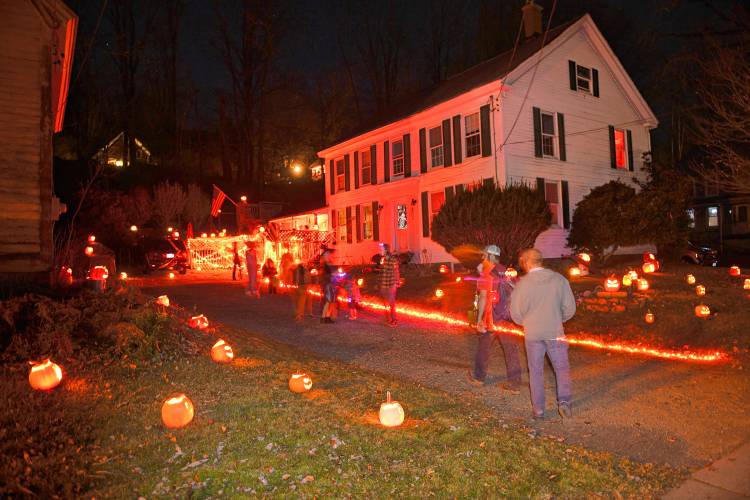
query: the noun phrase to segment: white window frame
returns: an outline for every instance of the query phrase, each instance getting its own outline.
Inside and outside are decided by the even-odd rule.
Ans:
[[[438,124],[437,126],[429,127],[427,129],[427,148],[429,151],[429,162],[430,168],[437,168],[445,166],[445,150],[443,142],[443,131],[442,124]],[[436,129],[439,129],[440,144],[434,146],[432,145],[431,138],[431,132]],[[439,154],[439,163],[436,163],[436,159]]]
[[[627,130],[615,128],[614,133],[615,160],[615,165],[617,170],[629,170],[629,163],[627,137]],[[618,132],[622,133],[623,143],[623,165],[619,165],[617,162],[617,143],[616,139]]]
[[[403,177],[405,169],[405,162],[404,147],[403,138],[399,137],[394,139],[390,141],[390,158],[391,174],[392,178]],[[393,154],[396,143],[401,143],[401,155],[397,157],[397,156]],[[401,168],[401,172],[396,172],[397,159],[400,161]]]
[[[481,116],[478,110],[477,112],[466,114],[464,117],[463,123],[464,131],[463,130],[464,144],[465,158],[469,158],[477,156],[481,156],[481,145],[482,141],[481,132]],[[476,130],[469,133],[469,129],[466,125],[467,119],[476,115],[477,119],[477,126]],[[470,139],[474,139],[475,136],[478,140],[476,146],[476,152],[470,154],[469,141]]]
[[[551,228],[557,229],[562,227],[561,221],[562,213],[562,208],[561,183],[557,181],[551,181],[545,180],[545,187],[544,194],[546,203],[547,202],[548,206],[552,205],[556,205],[557,207],[555,211],[552,214]],[[547,201],[547,187],[554,184],[557,195],[557,201],[553,203]],[[556,222],[554,219],[556,214]]]
[[[706,208],[706,222],[708,228],[714,228],[719,227],[720,221],[720,206],[710,206]],[[711,209],[716,209],[716,215],[712,216],[711,213]],[[714,219],[714,223],[712,223],[712,219]]]
[[[367,185],[371,184],[372,180],[372,161],[371,150],[368,148],[361,151],[359,156],[360,158],[360,185]],[[365,164],[363,160],[365,153],[369,159],[369,163],[367,167],[369,171],[367,178],[367,182],[365,182],[365,178],[364,174],[365,170]]]
[[[558,158],[559,145],[558,143],[559,139],[558,135],[557,118],[557,113],[554,112],[541,110],[540,113],[540,128],[542,152],[542,156],[545,158]],[[551,116],[552,120],[553,133],[551,134],[544,132],[544,115]],[[545,151],[545,137],[551,137],[552,141],[552,154],[547,154]]]
[[[576,63],[576,71],[575,75],[576,79],[576,87],[577,91],[593,95],[593,68],[581,65]],[[588,71],[589,75],[588,77],[582,76],[578,73],[578,68],[582,68]],[[585,81],[588,88],[582,88],[581,81]]]
[[[362,240],[370,240],[374,239],[373,226],[374,217],[373,215],[372,204],[362,204],[361,207],[361,230]],[[368,210],[370,214],[369,223],[366,215]]]
[[[337,193],[346,190],[346,163],[344,157],[342,157],[334,160],[334,173],[336,181],[335,184]],[[342,171],[340,175],[338,171],[339,161],[342,166]]]

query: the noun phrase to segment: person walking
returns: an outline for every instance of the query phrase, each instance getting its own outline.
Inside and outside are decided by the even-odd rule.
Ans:
[[[306,308],[312,313],[312,303],[308,293],[308,273],[306,267],[298,260],[295,265],[291,270],[291,284],[294,286],[292,294],[295,316],[295,321],[302,322]]]
[[[276,294],[277,270],[274,263],[272,259],[268,258],[264,264],[261,271],[264,278],[268,283],[268,294]]]
[[[385,243],[381,243],[382,266],[380,274],[379,285],[382,296],[386,304],[386,323],[392,327],[396,327],[398,324],[396,316],[396,295],[400,280],[400,272],[398,255],[390,251],[390,246]]]
[[[330,248],[324,247],[323,252],[320,257],[320,271],[319,271],[321,290],[323,297],[323,303],[321,315],[321,323],[334,323],[333,317],[335,304],[337,293],[337,288],[333,281],[333,273],[332,254],[334,250]]]
[[[242,263],[239,252],[238,243],[236,240],[232,245],[233,255],[233,261],[232,280],[237,280],[237,272],[239,272],[239,280],[242,280]]]
[[[487,328],[492,329],[492,306],[491,302],[492,298],[493,282],[494,278],[492,272],[495,266],[499,261],[500,251],[498,247],[494,245],[490,245],[483,250],[482,261],[478,266],[479,276],[477,280],[477,290],[478,296],[477,331],[480,333],[487,333]]]
[[[507,268],[499,261],[500,249],[494,245],[490,245],[484,250],[488,261],[494,265],[489,275],[492,280],[492,288],[487,295],[485,307],[491,316],[491,322],[485,323],[485,332],[480,331],[473,369],[469,369],[468,380],[475,385],[482,385],[485,381],[488,370],[490,351],[494,341],[499,341],[503,349],[506,365],[506,374],[507,380],[501,383],[501,389],[515,395],[520,394],[521,378],[521,371],[518,341],[509,334],[494,330],[492,322],[502,321],[507,322],[511,321],[509,310],[510,298],[514,283],[513,279],[507,276],[505,272]]]
[[[259,291],[257,277],[258,268],[257,263],[257,257],[255,243],[248,240],[246,242],[245,261],[248,278],[248,285],[245,293],[249,296],[257,298],[260,296]]]
[[[525,342],[529,373],[529,381],[533,414],[535,420],[543,420],[545,409],[544,373],[545,355],[549,357],[556,377],[558,412],[564,418],[572,418],[572,400],[568,345],[564,340],[564,332],[563,323],[572,318],[576,311],[576,302],[567,279],[558,273],[544,268],[542,254],[538,249],[532,248],[522,252],[519,261],[521,268],[526,274],[520,279],[511,296],[510,314],[513,321],[524,328]]]

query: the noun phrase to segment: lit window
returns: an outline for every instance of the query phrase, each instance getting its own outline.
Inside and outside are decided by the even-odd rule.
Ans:
[[[362,213],[362,238],[366,240],[373,238],[373,219],[372,204],[362,205],[361,211]]]
[[[576,73],[577,89],[584,92],[591,93],[591,85],[592,73],[590,68],[578,65],[576,67]]]
[[[544,157],[555,157],[555,121],[553,113],[543,112],[541,114],[542,151]]]
[[[689,221],[689,227],[694,228],[695,226],[695,210],[691,208],[686,210]]]
[[[392,167],[393,175],[395,176],[404,175],[404,161],[403,140],[397,140],[392,143]]]
[[[551,219],[552,227],[559,227],[559,218],[560,206],[558,192],[558,183],[545,183],[545,196],[551,215]]]
[[[466,154],[467,158],[481,154],[480,120],[479,112],[465,116],[465,132]]]
[[[444,165],[444,153],[442,141],[442,126],[438,126],[429,130],[429,142],[431,162],[431,167],[440,167]]]
[[[430,200],[430,205],[431,221],[438,214],[445,202],[445,193],[442,191],[431,193]]]
[[[360,153],[361,169],[361,184],[363,185],[371,183],[371,152],[368,148]]]
[[[336,190],[341,191],[345,190],[345,164],[343,159],[336,160]]]
[[[346,209],[338,209],[337,212],[337,227],[338,237],[339,241],[346,242],[347,240],[347,230]]]
[[[625,169],[628,167],[627,162],[626,133],[624,130],[619,129],[615,129],[614,134],[615,158],[615,163],[617,168]]]
[[[708,227],[718,227],[719,223],[719,211],[718,207],[708,207],[707,212],[707,223]]]

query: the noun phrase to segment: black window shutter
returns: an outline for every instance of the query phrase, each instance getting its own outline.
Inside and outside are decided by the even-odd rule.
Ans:
[[[451,153],[452,149],[451,144],[451,125],[450,119],[446,119],[442,121],[443,148],[444,156],[444,166],[452,166],[452,157]]]
[[[539,108],[533,106],[533,116],[534,138],[534,152],[535,156],[540,158],[543,156],[542,151],[542,145],[541,122],[541,113]]]
[[[600,96],[599,91],[599,83],[598,72],[596,69],[592,69],[593,90],[593,94],[596,98]]]
[[[565,229],[570,229],[570,215],[569,196],[568,181],[561,181],[562,199],[563,220],[563,224]]]
[[[331,213],[331,225],[330,223],[331,228],[335,229],[337,226],[337,220],[338,222],[337,214],[337,210],[332,210]]]
[[[455,190],[456,196],[458,196],[464,192],[464,186],[463,184],[459,184],[455,186]]]
[[[358,189],[360,184],[360,177],[359,156],[359,152],[354,152],[353,157],[354,155],[354,185],[355,189]]]
[[[390,162],[390,156],[389,141],[385,141],[383,150],[384,152],[384,182],[386,183],[390,181],[390,171],[391,167]]]
[[[403,144],[404,166],[404,177],[407,178],[411,176],[412,169],[411,166],[410,136],[410,133],[409,133],[403,135]]]
[[[429,217],[428,192],[421,192],[421,201],[422,223],[422,233],[424,237],[430,237]]]
[[[480,106],[481,146],[481,156],[484,157],[490,156],[492,153],[490,125],[490,112],[489,105]]]
[[[420,173],[427,173],[427,167],[426,144],[426,129],[422,127],[419,131],[419,137],[420,159]]]
[[[483,179],[483,185],[486,186],[490,186],[494,185],[494,179],[490,177],[491,178],[487,178]]]
[[[632,137],[631,131],[627,129],[626,133],[627,141],[628,166],[629,171],[634,171],[634,160],[633,156]]]
[[[351,207],[346,207],[346,219],[347,243],[352,243],[353,239],[352,215],[352,211]]]
[[[562,161],[566,161],[566,149],[565,136],[564,115],[561,113],[557,113],[558,123],[558,131],[559,153],[559,159]]]
[[[371,149],[371,184],[376,186],[377,182],[377,149],[376,145],[372,145],[370,149]]]
[[[329,166],[328,173],[330,180],[330,193],[331,195],[335,194],[335,177],[334,164],[334,160],[330,160],[329,162]]]
[[[356,241],[359,242],[362,240],[361,223],[361,206],[357,204],[356,209],[356,216],[355,220],[356,226]]]
[[[454,156],[454,164],[459,165],[462,161],[462,152],[461,129],[461,115],[455,115],[453,118],[453,134]]]
[[[345,190],[348,191],[351,189],[351,181],[350,176],[351,178],[350,169],[350,156],[351,155],[347,154],[344,159],[345,161],[344,168],[345,166]]]
[[[569,60],[569,71],[570,89],[576,91],[577,89],[576,65],[575,61]]]
[[[615,138],[615,131],[614,127],[610,125],[608,128],[609,130],[609,139],[610,151],[611,169],[617,169],[616,161]]]
[[[372,209],[373,231],[373,237],[374,241],[379,241],[379,211],[378,209],[379,205],[377,201],[372,201]]]
[[[546,200],[545,185],[545,179],[540,177],[536,178],[537,189],[545,198]]]
[[[445,197],[446,203],[452,201],[454,197],[454,187],[452,186],[446,186],[444,192],[445,190]]]

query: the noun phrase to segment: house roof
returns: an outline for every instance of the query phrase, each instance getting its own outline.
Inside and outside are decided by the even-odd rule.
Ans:
[[[334,142],[331,146],[338,144],[380,127],[418,113],[481,86],[492,82],[501,79],[542,48],[543,35],[536,35],[520,43],[515,51],[509,50],[482,62],[450,77],[428,90],[420,92],[409,97],[398,103],[388,112],[380,116],[365,126],[354,132],[349,134]],[[548,45],[572,25],[585,16],[581,16],[550,29],[543,45]]]

